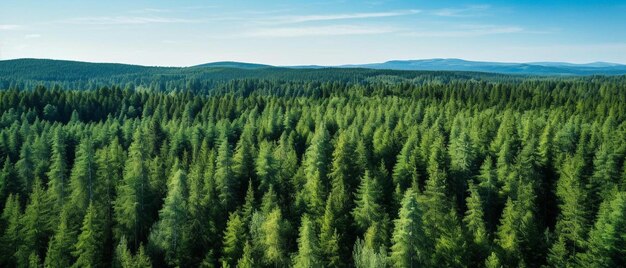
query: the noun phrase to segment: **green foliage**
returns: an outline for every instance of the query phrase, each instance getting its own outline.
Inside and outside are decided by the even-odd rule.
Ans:
[[[323,267],[320,252],[319,244],[315,229],[315,224],[306,214],[302,217],[301,224],[299,231],[299,236],[297,241],[298,245],[298,249],[296,254],[293,259],[293,267],[301,268],[312,267]]]
[[[86,212],[80,234],[73,253],[78,258],[74,264],[75,267],[99,267],[103,266],[102,251],[102,243],[104,236],[102,229],[102,224],[99,219],[100,218],[98,214],[97,209],[92,203],[90,203]]]
[[[392,237],[392,245],[390,255],[390,262],[393,267],[417,267],[427,265],[429,256],[424,240],[426,239],[422,223],[422,210],[418,202],[416,194],[411,190],[407,190],[404,196],[398,217],[394,222],[395,226]]]
[[[12,68],[0,68],[0,156],[3,161],[0,173],[0,267],[50,266],[155,267],[338,267],[466,267],[623,267],[623,217],[626,183],[626,77],[515,77],[485,74],[347,69],[295,70],[278,68],[243,71],[239,69],[118,67],[107,65],[100,69],[53,62],[48,68],[32,67],[27,59],[14,67],[30,66],[33,76],[16,77]]]

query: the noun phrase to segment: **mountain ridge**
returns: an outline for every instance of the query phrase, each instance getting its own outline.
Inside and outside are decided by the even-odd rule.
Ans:
[[[455,58],[439,58],[412,60],[393,60],[377,63],[334,65],[327,66],[319,65],[305,65],[279,66],[256,63],[229,61],[219,61],[184,67],[148,66],[118,63],[100,63],[66,60],[24,58],[20,59],[0,60],[0,72],[7,74],[17,72],[22,69],[41,69],[42,73],[54,68],[60,68],[69,72],[83,68],[89,65],[97,65],[103,67],[107,75],[114,75],[120,73],[136,72],[144,70],[172,70],[188,68],[229,68],[251,70],[278,68],[299,69],[313,69],[336,68],[346,69],[351,68],[360,68],[380,70],[417,71],[446,71],[479,72],[502,74],[552,76],[622,75],[626,75],[626,65],[616,63],[604,62],[579,63],[557,62],[530,62],[526,63],[504,62],[472,61]],[[11,68],[15,70],[7,70],[2,68]]]

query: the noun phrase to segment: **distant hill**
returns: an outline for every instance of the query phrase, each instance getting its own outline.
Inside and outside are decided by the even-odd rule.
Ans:
[[[270,68],[274,67],[274,66],[262,64],[251,63],[239,62],[227,61],[223,61],[221,62],[215,62],[209,63],[193,66],[194,67],[216,67],[229,68],[250,69]]]
[[[626,74],[626,65],[610,63],[600,62],[585,64],[578,64],[555,62],[515,63],[486,62],[476,61],[470,61],[459,59],[428,59],[424,60],[397,60],[380,63],[349,65],[343,65],[338,67],[347,68],[360,68],[381,69],[404,70],[419,70],[424,71],[428,70],[449,71],[466,71],[529,75],[540,75],[544,76],[555,75],[619,75]]]

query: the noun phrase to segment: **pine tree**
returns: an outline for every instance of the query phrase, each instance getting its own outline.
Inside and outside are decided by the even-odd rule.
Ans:
[[[25,194],[31,189],[32,182],[35,177],[35,158],[33,154],[32,144],[29,142],[25,142],[22,146],[20,150],[20,156],[19,160],[15,164],[15,170],[17,174],[17,178],[11,178],[11,180],[4,179],[4,192],[11,192]],[[5,168],[8,160],[10,162],[8,155],[5,160]],[[47,161],[50,157],[48,154],[46,158]],[[3,167],[3,172],[5,169]]]
[[[486,225],[489,231],[494,231],[498,220],[498,215],[497,211],[501,206],[498,194],[499,190],[496,171],[493,165],[493,159],[488,155],[481,166],[479,174],[477,177],[478,182],[477,189],[484,204],[484,216],[486,220]]]
[[[332,147],[330,143],[330,136],[323,124],[317,128],[310,145],[307,149],[303,161],[304,171],[306,182],[301,196],[306,204],[307,211],[312,217],[316,218],[321,217],[324,212],[324,200],[326,199],[328,176],[332,155]]]
[[[272,152],[271,144],[265,142],[260,144],[258,156],[256,159],[255,166],[256,174],[259,179],[259,187],[261,192],[265,192],[271,187],[276,187],[279,185],[277,164]]]
[[[333,188],[327,200],[325,212],[321,222],[320,237],[320,249],[327,266],[345,266],[344,261],[350,253],[346,250],[349,249],[345,241],[350,239],[345,237],[349,235],[349,224],[350,220],[349,216],[348,197],[345,191],[345,187],[342,180],[333,180]]]
[[[363,230],[365,230],[371,226],[375,222],[380,222],[385,215],[380,202],[382,198],[382,192],[377,180],[371,177],[370,172],[366,171],[357,190],[355,201],[356,206],[352,212],[356,225]]]
[[[221,205],[228,211],[235,206],[236,190],[236,180],[235,175],[233,172],[233,166],[230,146],[227,139],[224,137],[218,149],[215,174],[215,181],[218,192]]]
[[[246,237],[245,232],[245,227],[238,212],[234,212],[230,214],[226,229],[224,232],[223,249],[223,255],[220,261],[229,265],[235,265],[237,260],[241,257],[243,250],[243,245]]]
[[[255,267],[255,263],[254,259],[252,255],[252,249],[250,245],[249,241],[246,241],[244,246],[243,253],[242,257],[238,260],[236,267],[239,268],[251,268]]]
[[[386,252],[382,250],[379,251],[369,246],[361,239],[357,239],[354,246],[353,251],[354,266],[358,268],[382,268],[387,267],[387,259]]]
[[[12,267],[16,266],[15,257],[16,248],[18,248],[21,241],[21,224],[20,219],[22,216],[19,199],[19,195],[9,194],[3,210],[1,219],[4,224],[3,232],[0,238],[0,243],[3,245],[0,249],[0,266],[7,267]]]
[[[232,173],[235,178],[233,178],[233,182],[234,192],[239,193],[245,185],[245,182],[251,179],[255,180],[255,164],[256,150],[254,146],[254,128],[252,122],[247,122],[245,125],[239,140],[236,145],[232,159]]]
[[[300,268],[323,267],[319,251],[319,247],[315,228],[315,224],[306,214],[302,217],[300,229],[299,227],[298,249],[297,253],[293,259],[293,267]]]
[[[68,213],[69,215],[68,209],[64,209],[60,216],[59,225],[54,235],[49,242],[49,244],[46,256],[44,260],[44,265],[47,267],[69,267],[73,262],[72,252],[77,238],[75,233],[68,225]]]
[[[4,202],[9,195],[22,193],[22,188],[17,180],[16,172],[13,167],[13,165],[10,161],[8,157],[5,160],[2,170],[0,172],[0,207],[4,207]]]
[[[134,246],[134,248],[138,248],[139,243],[146,235],[147,230],[150,225],[150,209],[147,205],[150,199],[150,191],[147,170],[147,157],[145,149],[145,144],[142,131],[138,129],[133,136],[133,142],[130,147],[127,161],[124,170],[123,181],[119,184],[114,205],[115,219],[117,223],[117,228],[116,233],[118,238],[124,236],[128,237]]]
[[[47,242],[46,244],[49,229],[47,224],[48,220],[44,215],[49,215],[48,208],[44,203],[45,193],[40,182],[36,179],[34,183],[32,192],[29,198],[29,202],[21,219],[20,245],[16,253],[17,261],[17,266],[25,266],[29,261],[30,254],[34,252],[38,256],[43,256],[46,250]]]
[[[150,242],[154,243],[157,248],[165,253],[165,258],[168,264],[174,266],[178,266],[183,265],[186,255],[185,249],[186,241],[184,241],[183,230],[187,220],[186,183],[187,177],[184,171],[178,169],[169,181],[168,190],[163,207],[159,212],[159,220],[153,228],[150,238]]]
[[[566,158],[560,171],[560,176],[557,185],[556,194],[560,201],[559,207],[560,211],[559,217],[556,226],[557,241],[551,250],[551,261],[553,265],[563,265],[571,262],[567,259],[562,259],[558,256],[569,258],[575,256],[585,247],[586,235],[588,229],[586,203],[586,195],[582,177],[584,165],[580,156]]]
[[[73,253],[77,259],[73,267],[99,267],[103,266],[103,262],[102,257],[103,253],[102,244],[103,239],[102,224],[99,219],[100,218],[93,203],[90,203],[86,212],[80,234]]]
[[[70,181],[70,186],[71,192],[70,199],[71,204],[79,211],[85,211],[90,202],[92,202],[94,198],[94,194],[96,190],[96,168],[93,145],[89,137],[84,137],[78,147],[74,164],[71,172]]]
[[[66,159],[66,153],[65,134],[61,128],[57,128],[52,143],[52,147],[51,164],[50,169],[47,174],[48,178],[48,192],[47,197],[49,198],[52,209],[55,215],[58,215],[65,203],[69,191],[67,178],[68,170]]]
[[[430,254],[426,250],[424,242],[425,235],[422,224],[422,212],[418,202],[416,194],[411,190],[407,190],[402,201],[402,205],[399,212],[398,219],[395,220],[395,226],[392,238],[392,245],[390,255],[390,262],[393,267],[420,267],[426,265]]]
[[[626,233],[626,192],[616,192],[611,198],[607,198],[600,207],[597,219],[592,229],[589,234],[588,244],[588,248],[586,252],[579,255],[582,267],[618,267],[626,263],[626,257],[624,247],[626,240],[624,233]]]
[[[333,156],[333,160],[329,176],[332,182],[342,180],[347,192],[352,193],[356,188],[359,183],[359,178],[362,174],[363,171],[359,170],[359,166],[357,162],[356,153],[356,145],[351,141],[351,137],[346,132],[342,132],[338,137],[336,145],[332,155]]]
[[[467,208],[463,221],[465,222],[467,229],[471,235],[473,242],[471,247],[474,254],[472,261],[477,266],[481,264],[483,259],[486,258],[489,240],[489,235],[486,226],[482,200],[477,188],[474,184],[469,184],[469,195],[466,200]]]
[[[275,208],[265,217],[265,221],[262,225],[263,240],[264,258],[266,264],[274,264],[275,267],[282,266],[286,254],[285,249],[286,243],[285,238],[286,224],[282,218],[282,214],[279,208]]]

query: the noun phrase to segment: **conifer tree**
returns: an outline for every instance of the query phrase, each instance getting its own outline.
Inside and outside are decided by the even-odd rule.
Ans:
[[[243,250],[243,245],[246,237],[245,232],[245,227],[242,221],[238,211],[230,214],[227,226],[224,232],[223,245],[223,252],[221,262],[233,266],[235,265],[237,260],[241,257]]]
[[[302,217],[300,229],[299,227],[298,249],[297,253],[293,259],[293,267],[300,268],[319,267],[323,267],[322,262],[319,251],[319,247],[316,232],[315,223],[306,214]]]
[[[374,222],[378,222],[382,220],[384,216],[384,212],[380,203],[382,197],[382,193],[379,185],[376,179],[371,177],[370,172],[367,170],[362,178],[355,197],[355,207],[352,212],[356,225],[363,230],[365,230],[371,226]]]
[[[13,167],[13,165],[10,161],[8,157],[4,160],[4,164],[0,173],[0,207],[4,207],[4,201],[6,201],[8,196],[12,194],[18,194],[22,192],[22,188],[18,183],[16,173]]]
[[[34,183],[32,192],[29,198],[29,202],[21,219],[20,245],[16,251],[17,266],[25,266],[28,264],[31,253],[41,256],[46,252],[47,243],[46,243],[49,230],[48,220],[46,217],[49,213],[45,203],[45,193],[41,185],[40,181],[36,179]]]
[[[321,217],[324,212],[324,207],[328,185],[328,175],[332,158],[332,147],[330,143],[330,135],[323,124],[317,128],[310,145],[307,149],[303,160],[304,172],[306,183],[301,194],[302,198],[306,204],[307,210],[313,218]]]
[[[103,239],[102,224],[96,208],[94,204],[90,203],[86,212],[80,234],[73,253],[77,259],[73,267],[101,267],[103,264],[102,254],[103,255],[102,243]]]
[[[0,249],[0,266],[7,267],[11,267],[16,266],[15,257],[16,249],[18,248],[22,238],[21,235],[21,224],[20,219],[22,215],[20,206],[19,195],[9,194],[2,213],[3,232],[0,238],[0,242],[3,245]]]
[[[621,266],[626,262],[626,258],[623,245],[626,245],[626,238],[623,233],[626,233],[626,193],[622,192],[618,192],[605,200],[600,207],[597,219],[589,235],[587,251],[579,255],[581,260],[581,266],[588,267],[616,267]]]
[[[233,165],[230,146],[226,138],[221,138],[223,139],[220,144],[218,149],[215,174],[215,181],[221,205],[227,210],[235,206],[236,190],[236,180],[235,175],[233,172]]]
[[[70,198],[72,204],[78,211],[85,211],[89,203],[93,201],[96,190],[96,166],[93,145],[89,137],[85,137],[79,145],[77,150],[73,168],[72,167],[70,178],[70,187],[71,191]]]
[[[68,209],[64,209],[61,213],[58,227],[55,233],[49,242],[48,248],[44,262],[45,267],[69,267],[73,262],[73,258],[72,254],[77,237],[73,230],[68,225],[68,213],[69,215]]]
[[[571,262],[567,259],[561,259],[563,256],[567,258],[576,256],[585,247],[586,235],[588,228],[587,224],[586,195],[582,178],[584,165],[580,156],[566,158],[560,171],[560,176],[557,185],[556,194],[560,200],[559,204],[560,212],[556,226],[557,241],[551,250],[551,261],[553,265],[565,265]]]
[[[147,167],[147,157],[145,147],[145,143],[142,131],[138,129],[133,136],[133,141],[129,149],[128,158],[124,170],[123,181],[119,184],[114,205],[115,218],[117,225],[116,233],[118,238],[124,236],[129,238],[134,248],[138,247],[140,242],[147,234],[148,227],[151,223],[150,214],[148,203],[151,199]]]
[[[425,234],[422,224],[422,211],[418,203],[416,194],[411,190],[407,190],[402,201],[402,205],[400,209],[398,217],[394,222],[395,226],[392,238],[392,245],[390,255],[390,264],[394,267],[418,267],[428,265],[429,254],[426,250],[424,242],[425,238]]]
[[[184,241],[184,228],[187,220],[186,183],[187,177],[184,171],[178,169],[169,181],[168,190],[163,207],[159,212],[159,220],[153,228],[150,237],[150,242],[154,243],[157,248],[165,253],[165,258],[168,264],[174,266],[178,266],[183,265],[183,261],[186,256],[184,249],[186,248],[186,241]]]
[[[51,203],[52,210],[58,215],[65,203],[69,190],[68,183],[68,169],[66,159],[66,153],[65,134],[61,128],[57,128],[52,143],[51,166],[47,174],[48,178],[48,192],[47,196]]]
[[[255,267],[255,263],[254,259],[252,255],[252,248],[250,245],[249,241],[246,241],[244,246],[243,253],[242,257],[238,260],[236,267],[239,268],[251,268]]]
[[[285,257],[285,249],[286,243],[284,235],[287,226],[282,217],[282,214],[279,208],[274,208],[266,217],[265,221],[262,226],[263,237],[264,259],[267,264],[272,264],[276,267],[281,266]],[[244,249],[244,257],[245,255],[245,247]]]

